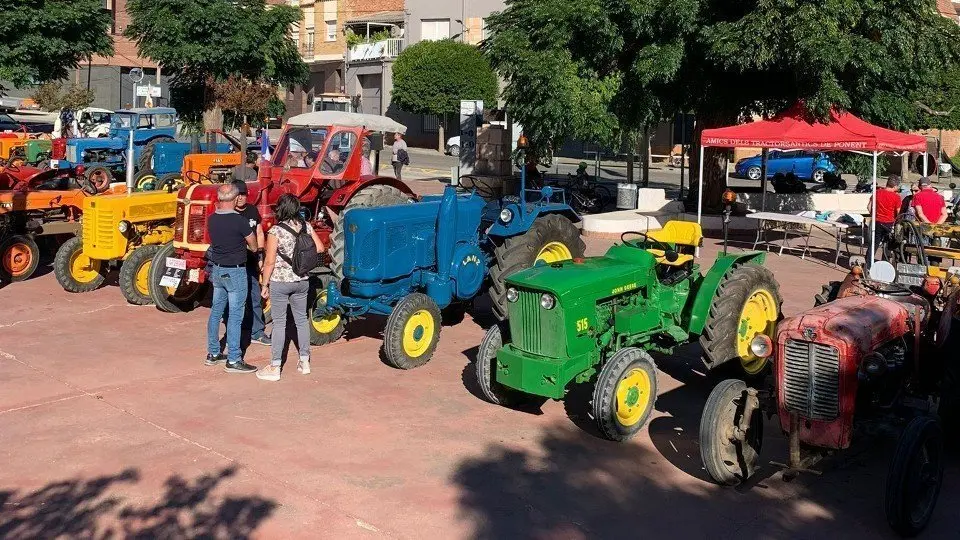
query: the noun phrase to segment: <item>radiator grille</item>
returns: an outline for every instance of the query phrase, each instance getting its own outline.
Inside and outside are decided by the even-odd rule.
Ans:
[[[74,145],[67,145],[65,155],[66,160],[73,164],[79,163],[78,156],[77,147]]]
[[[99,207],[93,214],[91,221],[93,226],[89,230],[85,226],[84,231],[85,236],[89,232],[94,233],[89,239],[92,245],[99,249],[111,249],[113,246],[114,233],[116,230],[116,226],[114,222],[114,212],[111,210],[105,210]]]
[[[787,409],[810,419],[828,421],[836,419],[839,415],[839,351],[833,346],[804,341],[787,340],[783,351],[783,367],[784,373],[782,389],[784,403]]]
[[[542,351],[541,334],[541,323],[540,319],[542,309],[539,304],[539,300],[542,293],[529,291],[520,291],[516,313],[519,313],[519,328],[518,339],[514,342],[521,350],[540,355]]]

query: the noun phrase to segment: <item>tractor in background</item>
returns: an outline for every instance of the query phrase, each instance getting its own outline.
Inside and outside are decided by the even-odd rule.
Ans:
[[[256,161],[256,153],[252,151],[250,143],[243,143],[230,135],[220,130],[212,130],[207,132],[203,143],[196,137],[191,143],[171,142],[160,143],[154,146],[149,167],[140,169],[135,181],[136,191],[162,190],[177,191],[187,183],[222,183],[233,179],[235,170]],[[256,178],[255,170],[249,171],[249,180]]]
[[[781,315],[782,298],[772,272],[763,266],[765,253],[721,254],[703,275],[693,255],[702,242],[701,226],[695,222],[669,221],[660,230],[627,233],[603,255],[537,265],[506,278],[508,321],[490,328],[480,344],[474,371],[485,399],[507,407],[547,399],[576,399],[575,384],[592,389],[592,414],[603,437],[617,442],[631,438],[645,425],[657,398],[656,366],[648,350],[670,354],[676,347],[699,339],[704,352],[703,361],[709,370],[728,364],[751,376],[760,376],[768,362],[749,347],[756,335],[771,336]]]
[[[369,313],[388,316],[384,333],[383,354],[389,365],[402,369],[417,368],[430,360],[437,346],[442,322],[441,310],[449,307],[462,308],[480,294],[488,280],[491,298],[504,289],[503,276],[538,263],[554,263],[564,259],[583,256],[585,245],[575,224],[581,219],[563,199],[563,192],[547,187],[538,191],[539,200],[486,200],[474,192],[458,195],[454,187],[448,185],[442,196],[426,196],[418,203],[366,209],[354,209],[344,215],[345,246],[342,283],[329,283],[325,306],[315,306],[314,318],[325,320],[358,317]],[[493,267],[505,270],[494,274]],[[342,332],[342,323],[335,332]]]
[[[176,109],[174,108],[137,108],[117,111],[111,115],[111,124],[109,137],[94,137],[72,138],[67,140],[63,159],[51,160],[51,168],[72,168],[83,167],[83,173],[99,191],[105,190],[115,177],[123,174],[126,168],[128,144],[132,136],[134,145],[134,157],[136,169],[148,169],[156,146],[162,143],[174,143],[177,129]]]
[[[878,434],[900,434],[886,477],[885,510],[890,527],[903,536],[918,535],[932,518],[943,476],[945,436],[938,415],[956,436],[960,396],[960,366],[956,348],[960,343],[960,329],[954,324],[960,314],[960,268],[945,269],[900,263],[896,268],[886,261],[877,261],[866,276],[861,266],[854,266],[845,280],[825,286],[813,308],[780,322],[774,337],[756,336],[749,345],[757,355],[774,360],[773,376],[755,386],[737,378],[723,381],[711,392],[703,411],[699,432],[701,456],[706,471],[720,485],[737,485],[748,480],[759,469],[765,417],[776,417],[789,443],[789,453],[783,466],[785,481],[810,470],[824,457],[856,444],[873,446]]]
[[[0,167],[7,166],[37,165],[49,159],[51,154],[52,144],[48,134],[39,135],[25,131],[20,132],[0,133]]]

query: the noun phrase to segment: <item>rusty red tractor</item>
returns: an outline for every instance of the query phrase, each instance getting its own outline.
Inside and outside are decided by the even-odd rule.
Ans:
[[[773,358],[773,375],[755,388],[737,379],[724,380],[710,393],[700,424],[701,459],[709,475],[721,485],[738,485],[752,476],[759,468],[764,416],[775,416],[789,442],[789,454],[783,467],[785,481],[809,470],[826,455],[869,441],[879,433],[899,433],[894,457],[887,470],[884,508],[890,527],[903,536],[915,536],[927,525],[933,513],[943,477],[944,435],[941,419],[954,411],[958,388],[949,375],[956,372],[960,357],[943,344],[957,341],[959,326],[951,333],[960,287],[957,272],[919,265],[876,262],[867,277],[860,266],[854,266],[844,281],[831,283],[817,299],[815,307],[779,323],[774,339],[758,335],[750,345],[756,354]]]
[[[274,219],[273,207],[281,195],[289,193],[298,197],[309,221],[329,248],[327,273],[320,276],[323,286],[332,278],[342,278],[344,237],[340,215],[350,208],[394,205],[412,200],[415,196],[408,186],[394,178],[375,175],[360,176],[366,137],[374,140],[374,133],[403,132],[405,127],[386,117],[334,111],[305,113],[289,119],[270,161],[261,163],[257,179],[248,183],[248,200],[259,208],[267,230]],[[178,198],[174,241],[163,246],[154,259],[150,278],[151,296],[159,310],[176,313],[196,306],[207,282],[205,253],[209,245],[207,221],[215,209],[218,186],[192,183],[181,188]],[[343,330],[342,321],[313,321],[312,336],[315,345],[335,340]],[[318,287],[312,302],[325,302],[322,287]]]

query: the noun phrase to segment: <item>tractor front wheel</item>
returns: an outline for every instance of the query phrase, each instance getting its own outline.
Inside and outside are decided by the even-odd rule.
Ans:
[[[424,365],[430,360],[437,346],[441,329],[441,319],[440,310],[431,297],[421,293],[414,293],[405,297],[396,305],[388,318],[384,333],[383,352],[387,363],[393,367],[406,370]]]
[[[169,173],[159,178],[156,183],[156,190],[172,192],[176,192],[185,185],[180,173]]]
[[[161,286],[160,282],[166,272],[166,258],[173,256],[175,252],[173,243],[171,242],[160,247],[156,252],[150,264],[149,277],[149,283],[150,297],[159,310],[170,313],[178,313],[194,309],[199,303],[206,291],[204,284],[187,282],[184,277],[176,288]]]
[[[323,317],[318,313],[318,309],[326,306],[327,298],[326,284],[330,281],[327,279],[322,279],[320,289],[316,291],[316,295],[312,310],[308,310],[308,315],[310,326],[310,340],[311,344],[316,346],[323,345],[337,341],[344,333],[346,321],[344,317],[339,314],[329,314]]]
[[[350,199],[337,219],[330,237],[331,241],[328,252],[330,256],[330,269],[334,278],[338,282],[343,279],[344,271],[343,267],[345,243],[344,224],[344,219],[348,210],[355,208],[366,208],[399,205],[410,201],[410,197],[395,187],[383,184],[365,187],[354,194]]]
[[[25,235],[13,235],[0,243],[0,281],[14,282],[26,280],[36,271],[39,263],[39,249],[37,243],[32,237]]]
[[[103,261],[96,259],[92,259],[83,253],[83,244],[81,236],[75,236],[66,241],[57,251],[54,261],[54,272],[57,279],[64,290],[77,293],[90,292],[100,287],[105,279],[105,272]]]
[[[939,495],[942,483],[944,468],[943,457],[943,433],[937,421],[931,417],[917,417],[911,421],[899,439],[894,458],[887,473],[885,496],[885,513],[889,524],[898,534],[908,537],[916,536],[927,526],[933,514]]]
[[[746,383],[740,380],[730,379],[723,381],[715,387],[709,396],[702,414],[699,433],[699,443],[702,462],[707,472],[713,480],[722,485],[735,486],[751,477],[757,469],[762,444],[763,430],[763,415],[761,410],[757,409],[752,414],[748,428],[744,432],[739,426],[744,414],[749,395]]]
[[[159,245],[145,245],[135,249],[122,264],[119,273],[119,287],[124,297],[130,304],[139,305],[148,305],[153,302],[150,295],[150,270],[153,258],[160,249]]]
[[[611,441],[624,441],[634,436],[646,423],[653,410],[657,395],[657,385],[656,368],[654,361],[646,351],[636,348],[624,348],[615,353],[603,366],[597,379],[593,395],[593,416],[602,435]]]
[[[481,392],[486,399],[492,403],[507,407],[515,407],[532,401],[532,396],[507,387],[496,381],[496,371],[497,353],[503,346],[503,333],[509,334],[509,327],[504,323],[497,323],[488,330],[480,343],[475,364],[475,373]]]
[[[782,317],[781,309],[782,301],[777,283],[771,271],[764,267],[754,264],[743,264],[728,271],[721,281],[713,298],[700,343],[704,352],[704,362],[710,370],[733,360],[738,360],[741,369],[748,377],[756,377],[767,367],[769,358],[758,357],[751,349],[751,343],[757,335],[764,334],[772,339],[776,324]]]
[[[95,195],[106,190],[114,179],[113,174],[109,169],[103,166],[94,166],[87,169],[79,183],[84,191],[91,195]]]
[[[539,261],[549,264],[567,259],[583,257],[585,248],[579,229],[567,218],[557,213],[538,217],[528,231],[523,234],[507,238],[497,243],[494,252],[494,262],[489,270],[491,281],[489,291],[494,315],[500,320],[507,319],[506,278],[519,271],[531,267]]]

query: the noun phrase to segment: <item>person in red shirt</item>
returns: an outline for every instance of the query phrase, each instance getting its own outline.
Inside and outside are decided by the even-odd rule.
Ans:
[[[916,211],[918,221],[924,223],[941,224],[945,222],[947,215],[945,202],[943,196],[938,193],[931,185],[931,181],[928,177],[924,177],[919,180],[920,191],[914,196],[912,204]]]
[[[876,191],[876,230],[879,246],[885,246],[889,241],[892,233],[893,225],[899,215],[901,207],[901,199],[899,193],[900,178],[896,175],[890,175],[887,180],[885,186]],[[868,207],[868,212],[873,213],[874,198],[871,197]]]

